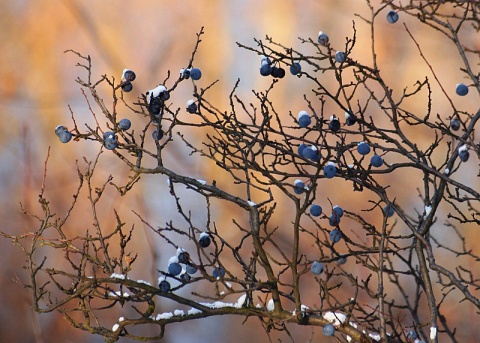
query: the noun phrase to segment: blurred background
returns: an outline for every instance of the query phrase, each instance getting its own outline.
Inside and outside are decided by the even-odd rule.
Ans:
[[[37,198],[41,188],[45,160],[50,146],[46,194],[53,211],[60,216],[66,213],[78,183],[75,161],[84,167],[83,156],[92,159],[101,147],[91,142],[60,143],[54,133],[55,125],[62,124],[73,128],[70,107],[79,125],[93,120],[76,78],[86,78],[85,70],[74,65],[82,61],[73,53],[64,53],[68,48],[92,57],[94,81],[104,74],[120,79],[123,68],[133,69],[137,75],[133,91],[125,95],[126,101],[134,101],[140,94],[163,82],[169,69],[174,75],[188,63],[198,31],[204,25],[205,31],[194,65],[203,71],[201,86],[221,80],[209,94],[209,100],[221,109],[228,109],[228,96],[237,78],[241,79],[238,94],[248,103],[253,100],[251,90],[263,90],[270,82],[258,74],[259,55],[237,48],[236,42],[254,46],[253,38],[264,39],[266,34],[282,44],[302,50],[298,37],[316,39],[319,30],[327,32],[338,51],[344,47],[345,38],[352,36],[352,21],[356,20],[357,42],[352,58],[368,64],[371,60],[370,29],[353,14],[358,13],[368,17],[368,7],[361,1],[339,0],[270,1],[254,0],[167,1],[59,0],[1,0],[0,35],[2,46],[0,53],[0,206],[1,230],[11,234],[20,234],[35,230],[39,224],[22,214],[20,203],[27,212],[40,214]],[[458,52],[440,34],[403,17],[396,25],[389,25],[381,14],[377,26],[376,45],[380,69],[388,84],[398,92],[427,77],[433,81],[432,74],[419,56],[415,46],[404,30],[403,23],[408,25],[456,106],[471,113],[478,109],[478,95],[474,92],[459,100],[454,94],[455,84],[465,81],[460,70]],[[14,280],[27,280],[23,269],[24,257],[20,249],[1,238],[0,243],[3,253],[0,284],[0,342],[102,342],[101,338],[75,330],[57,313],[38,315],[31,310],[31,294]],[[112,209],[116,209],[129,224],[136,221],[129,208],[133,208],[154,225],[162,225],[171,218],[176,220],[174,203],[161,197],[168,192],[165,178],[151,176],[142,178],[133,196],[120,197],[112,191],[103,203],[100,216],[104,226],[113,225]],[[164,342],[265,342],[266,338],[258,321],[251,319],[243,326],[243,318],[221,317],[168,326]],[[134,276],[156,284],[156,270],[176,251],[161,245],[148,229],[139,225],[131,248],[139,252],[139,265],[146,268]],[[277,85],[271,97],[287,121],[290,110],[294,115],[306,107],[303,96],[313,85],[292,77],[287,77]],[[220,178],[214,165],[188,155],[188,150],[180,146],[169,154],[170,163],[178,172],[210,181],[214,178],[227,187],[228,181]],[[444,308],[447,315],[451,314],[461,332],[459,342],[477,342],[480,338],[478,327],[474,325],[474,309],[454,301]],[[394,180],[397,198],[411,214],[424,209],[416,192],[415,174]],[[128,177],[128,170],[107,152],[98,167],[95,181],[100,185],[107,175],[112,174],[120,185]],[[353,194],[325,185],[323,190],[334,203],[341,203],[349,210],[362,201],[362,194]],[[72,230],[84,230],[92,225],[87,202],[82,201],[74,214]],[[478,188],[478,162],[473,154],[458,178]],[[292,332],[299,342],[323,340],[320,329],[293,328]],[[432,112],[446,119],[453,113],[445,95],[433,98]],[[227,206],[215,211],[217,226],[230,226],[237,209]],[[205,226],[205,208],[194,205],[201,198],[191,197],[184,199],[192,211],[196,225]],[[480,49],[478,35],[467,29],[461,32],[464,44],[474,49]],[[425,96],[422,101],[411,101],[409,109],[423,117],[427,103]],[[176,106],[183,107],[192,90],[181,88],[175,95]],[[430,143],[429,136],[419,130],[410,133],[418,136],[419,145]],[[305,302],[314,304],[318,291],[306,289]],[[124,115],[135,124],[142,121],[125,110]],[[279,203],[279,214],[289,210],[290,203]],[[58,267],[65,262],[60,255],[51,257]],[[282,333],[272,337],[288,342],[288,337]],[[104,88],[106,104],[111,107],[108,89]],[[440,94],[437,84],[433,82],[433,94]],[[281,225],[283,218],[276,218],[272,224]],[[234,229],[223,233],[234,238]],[[158,311],[174,310],[166,305]],[[112,324],[120,313],[113,313]],[[327,86],[334,80],[324,79]],[[192,143],[201,139],[193,136]],[[372,1],[377,7],[380,1]]]

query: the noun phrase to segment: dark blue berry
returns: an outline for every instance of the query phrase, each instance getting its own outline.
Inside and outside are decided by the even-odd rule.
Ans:
[[[192,80],[196,80],[195,81],[200,79],[202,75],[201,70],[197,68],[191,68],[190,71],[190,78],[191,76]]]
[[[127,81],[123,83],[122,82],[121,87],[124,92],[128,92],[132,91],[133,87],[132,83],[128,81]]]
[[[323,327],[323,331],[324,335],[329,336],[333,336],[335,332],[335,326],[334,328],[333,324],[328,324]]]
[[[161,293],[166,293],[170,291],[171,287],[170,283],[168,281],[164,280],[162,280],[159,284],[159,288]]]
[[[322,213],[322,208],[321,206],[317,204],[313,204],[310,208],[310,214],[313,216],[317,217],[321,215]]]
[[[393,24],[397,22],[399,18],[399,16],[397,12],[393,10],[390,10],[387,14],[387,21],[391,24]]]
[[[324,267],[322,263],[317,261],[314,261],[311,266],[311,271],[314,275],[318,275],[322,273],[324,269]]]
[[[126,130],[130,129],[131,125],[131,123],[129,119],[123,118],[125,119],[121,119],[118,125],[120,129],[125,131]]]
[[[182,270],[182,266],[178,263],[177,262],[173,262],[168,265],[168,273],[174,276],[176,276],[180,274]]]
[[[290,66],[290,71],[292,75],[296,75],[300,73],[301,71],[301,66],[298,62],[294,62],[293,65]]]

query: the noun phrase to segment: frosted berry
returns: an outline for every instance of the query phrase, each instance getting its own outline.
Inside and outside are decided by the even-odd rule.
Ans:
[[[182,270],[182,269],[181,265],[177,262],[173,262],[168,265],[168,273],[174,276],[176,276],[180,274]]]
[[[336,132],[340,130],[340,126],[341,126],[339,121],[335,116],[331,116],[329,125],[329,129],[333,132]]]
[[[347,126],[351,126],[355,124],[357,121],[357,119],[355,115],[351,111],[347,111],[346,113],[345,111],[346,124]]]
[[[321,31],[320,31],[317,39],[319,44],[323,46],[327,46],[329,42],[329,36]]]
[[[296,194],[300,194],[304,193],[305,189],[305,184],[300,180],[298,179],[294,181],[293,189]]]
[[[187,105],[186,109],[188,110],[186,111],[192,114],[194,114],[196,113],[198,109],[197,104],[193,101],[195,100],[188,100],[186,105]]]
[[[344,213],[344,211],[340,206],[336,205],[333,208],[333,212],[337,214],[339,217],[339,218],[343,217]]]
[[[315,162],[319,160],[320,156],[318,149],[314,146],[310,146],[303,149],[302,153],[304,158],[306,158]]]
[[[200,234],[199,241],[199,243],[202,248],[206,248],[210,245],[211,241],[210,235],[208,233],[202,232],[204,233]]]
[[[464,145],[460,147],[458,151],[458,155],[459,157],[462,162],[466,162],[469,158],[469,154],[470,155],[466,145]]]
[[[62,125],[58,125],[58,127],[57,125],[55,129],[55,133],[58,137],[62,131],[67,131],[67,127],[66,127]]]
[[[267,76],[271,75],[272,71],[272,67],[268,64],[263,64],[260,68],[260,74],[263,76]]]
[[[180,77],[184,79],[189,79],[190,77],[190,70],[188,69],[183,69],[183,67],[180,71]]]
[[[324,168],[324,174],[326,178],[333,178],[336,174],[337,171],[335,166],[333,162],[329,162]]]
[[[185,251],[181,251],[177,256],[179,263],[188,264],[190,259],[189,253]]]
[[[113,135],[109,135],[104,141],[104,147],[109,150],[113,150],[117,148],[118,146],[118,142],[115,136]]]
[[[218,267],[220,268],[215,268],[212,273],[212,276],[215,278],[223,277],[222,278],[225,276],[225,269],[222,267]]]
[[[304,128],[308,127],[311,123],[311,119],[307,112],[302,110],[302,111],[299,112],[298,117],[299,126],[302,128]]]
[[[371,152],[369,151],[371,150],[369,145],[365,142],[361,141],[363,142],[358,143],[357,148],[358,153],[362,155],[366,155]]]

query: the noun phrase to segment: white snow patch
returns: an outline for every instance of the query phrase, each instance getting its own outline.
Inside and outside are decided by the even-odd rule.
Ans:
[[[429,205],[427,205],[426,207],[425,205],[424,211],[425,209],[425,214],[424,218],[426,218],[430,213],[432,209],[433,208]]]
[[[122,297],[126,298],[130,297],[130,294],[126,292],[123,293],[123,294],[119,291],[115,291],[117,292],[111,292],[110,291],[109,296],[114,297]]]
[[[206,185],[208,183],[204,180],[199,179],[199,180],[196,181],[203,185]]]
[[[328,320],[329,322],[333,323],[334,326],[338,326],[345,322],[346,318],[346,315],[342,313],[334,313],[330,311],[328,311],[323,315],[324,319]]]
[[[337,118],[333,115],[331,116],[330,117],[330,121],[332,121],[337,120],[338,122],[338,118]]]
[[[301,311],[305,311],[309,309],[309,307],[303,304],[301,304]]]
[[[430,338],[431,340],[435,340],[436,339],[437,331],[437,327],[433,326],[431,326],[430,329]]]
[[[468,149],[467,146],[468,145],[462,145],[458,150],[459,152],[464,151],[466,151]]]
[[[448,175],[450,172],[449,168],[446,168],[444,172],[445,175]]]
[[[110,278],[112,278],[125,279],[125,275],[121,274],[118,274],[115,273],[111,274]]]
[[[124,317],[120,317],[119,320],[119,322],[122,322],[126,319]]]
[[[246,294],[242,294],[244,295],[240,296],[236,303],[234,305],[235,308],[241,308],[245,302],[246,298]]]
[[[270,299],[267,305],[267,309],[270,313],[271,312],[274,310],[274,303],[273,299]]]
[[[208,236],[210,235],[206,232],[202,232],[199,237],[201,238],[207,236]]]
[[[155,88],[150,90],[146,93],[147,97],[147,103],[149,103],[151,97],[158,97],[160,93],[161,93],[167,90],[165,86],[161,85],[160,85]]]
[[[177,255],[179,255],[181,253],[187,251],[183,248],[179,247],[177,250]]]
[[[188,100],[186,104],[187,106],[188,107],[194,103],[195,101],[191,99],[189,100]]]
[[[369,336],[370,337],[375,340],[378,341],[382,340],[381,339],[380,335],[377,333],[370,333]]]
[[[112,331],[116,331],[119,327],[119,324],[115,324],[114,326],[113,324]]]
[[[194,308],[190,308],[192,309],[188,310],[187,314],[189,315],[193,315],[197,314],[202,313],[202,311],[198,309]]]
[[[165,312],[165,313],[158,314],[155,319],[156,320],[169,319],[173,317],[173,313],[169,312]]]
[[[255,207],[256,205],[256,203],[252,201],[248,200],[247,203],[250,205],[248,206]]]
[[[333,165],[334,167],[335,163],[331,161],[326,164],[328,165]]]
[[[183,310],[179,310],[178,309],[174,310],[174,315],[177,316],[184,316],[185,314]]]
[[[318,151],[318,148],[316,146],[312,145],[310,148],[314,151]]]
[[[168,266],[169,265],[173,263],[178,263],[178,258],[177,256],[174,256],[170,257],[170,258],[168,262]]]
[[[137,280],[138,283],[141,283],[151,286],[151,285],[148,281],[142,280]]]
[[[308,113],[305,111],[303,110],[299,112],[298,115],[298,119],[299,119],[304,116],[308,116]]]
[[[296,185],[302,183],[303,183],[303,181],[299,179],[297,179],[294,181],[294,185]]]

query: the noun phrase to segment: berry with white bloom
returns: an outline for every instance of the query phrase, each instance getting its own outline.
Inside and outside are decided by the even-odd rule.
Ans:
[[[318,39],[317,40],[319,44],[323,46],[327,46],[329,42],[329,36],[321,31],[320,31],[318,35]]]
[[[194,100],[190,99],[192,100],[188,100],[186,104],[187,107],[186,108],[189,113],[193,114],[197,112],[198,108]]]
[[[462,145],[458,150],[458,155],[460,159],[462,162],[466,162],[469,158],[469,152],[466,145]]]
[[[208,233],[204,232],[203,231],[200,235],[199,240],[199,244],[202,248],[206,248],[210,245],[211,241],[210,235]]]
[[[132,70],[128,69],[124,69],[123,71],[121,80],[124,82],[131,82],[135,80],[136,79],[136,75]]]
[[[311,124],[311,119],[307,112],[303,110],[299,112],[298,117],[299,126],[302,128],[306,128],[307,127]]]
[[[348,111],[346,112],[345,113],[346,124],[347,126],[351,126],[353,125],[357,122],[357,118],[356,117],[353,113],[352,111]]]
[[[300,194],[304,193],[305,189],[305,185],[304,182],[298,179],[294,180],[293,189],[296,194]]]
[[[460,96],[464,96],[468,94],[469,90],[467,86],[465,84],[461,83],[456,85],[456,94]]]
[[[340,130],[340,123],[338,119],[338,118],[334,115],[330,117],[329,129],[333,132],[336,132]]]
[[[328,324],[323,327],[323,331],[324,335],[329,336],[333,336],[335,332],[335,326],[334,328],[333,324]]]
[[[67,130],[62,130],[64,131],[60,131],[60,133],[58,135],[59,140],[63,143],[68,143],[72,138],[72,134],[71,132]]]
[[[399,18],[399,16],[397,12],[393,10],[392,10],[387,13],[387,21],[391,24],[393,24],[397,22]]]
[[[452,118],[450,122],[450,127],[452,131],[456,131],[460,129],[460,127],[461,123],[460,123],[459,119],[455,118]]]
[[[340,230],[336,229],[335,229],[331,231],[329,235],[330,239],[333,242],[331,243],[336,243],[340,241],[342,237],[342,234]]]
[[[333,162],[329,162],[324,168],[324,174],[326,178],[333,178],[336,174],[337,171],[335,166]]]
[[[131,121],[129,119],[123,118],[125,119],[121,119],[118,125],[121,130],[125,131],[129,129],[130,129],[131,125]]]
[[[341,63],[345,62],[346,58],[346,57],[345,53],[341,51],[337,51],[335,54],[335,61],[339,63]]]
[[[361,141],[363,142],[358,143],[357,146],[357,150],[359,154],[364,155],[366,155],[371,152],[369,151],[371,150],[369,145],[368,144],[368,143]]]

